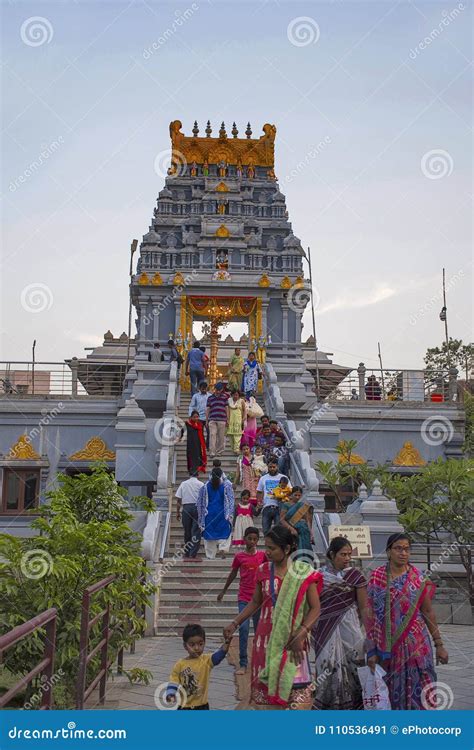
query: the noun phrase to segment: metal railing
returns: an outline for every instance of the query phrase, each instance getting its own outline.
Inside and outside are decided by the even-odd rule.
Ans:
[[[34,363],[26,361],[0,361],[0,396],[25,397],[37,396],[68,397],[117,397],[121,395],[126,371],[126,365],[112,360],[104,361],[82,361],[73,359],[67,362],[38,362]]]
[[[50,608],[26,622],[17,626],[7,633],[0,637],[0,654],[3,658],[3,652],[14,645],[19,641],[41,628],[45,627],[45,636],[43,657],[39,663],[24,676],[11,688],[0,697],[0,708],[5,707],[11,699],[32,681],[39,674],[44,675],[46,679],[41,687],[42,695],[40,710],[51,709],[52,703],[53,672],[54,664],[56,633],[56,624],[57,612],[56,608]]]
[[[328,400],[333,402],[344,401],[364,401],[368,403],[381,402],[418,402],[445,403],[456,399],[456,372],[445,370],[392,370],[370,369],[361,366],[357,369],[353,369],[341,382],[334,382],[334,387],[329,391]],[[330,374],[325,377],[330,379]]]
[[[76,693],[76,709],[83,710],[85,701],[100,682],[99,693],[99,702],[104,705],[107,674],[110,664],[108,660],[108,648],[111,632],[109,627],[110,621],[110,604],[108,604],[92,618],[90,618],[91,599],[93,595],[107,587],[117,578],[114,574],[88,587],[84,591],[82,603],[82,610],[80,636],[80,654]],[[93,658],[100,653],[101,658],[99,671],[88,686],[86,685],[87,675],[87,669]],[[102,618],[101,638],[89,653],[89,638],[91,630]]]

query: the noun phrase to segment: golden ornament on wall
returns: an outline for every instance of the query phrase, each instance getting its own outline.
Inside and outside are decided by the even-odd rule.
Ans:
[[[7,455],[7,459],[12,460],[40,460],[41,457],[32,446],[26,434],[22,434],[18,439],[16,443],[12,445],[8,454]]]
[[[396,456],[393,461],[393,466],[423,466],[427,464],[419,452],[409,440],[403,444],[403,446]]]
[[[227,238],[230,236],[230,232],[228,228],[223,224],[222,223],[216,231],[214,235],[220,238]]]
[[[228,188],[224,182],[221,182],[217,185],[216,190],[218,192],[228,192]]]
[[[142,273],[139,278],[138,280],[138,284],[141,285],[148,285],[150,282],[148,275],[146,273]]]
[[[267,274],[263,273],[259,280],[258,285],[261,287],[269,287],[270,285],[270,280]]]
[[[300,288],[304,287],[304,281],[303,277],[299,276],[295,279],[294,286],[296,288]]]
[[[103,439],[97,436],[95,436],[88,440],[84,448],[69,456],[69,460],[82,461],[105,460],[115,460],[115,452],[108,449]]]
[[[292,283],[289,277],[287,276],[285,276],[282,280],[280,286],[284,289],[288,289],[292,287]]]
[[[342,450],[339,454],[338,461],[339,463],[344,464],[358,465],[366,463],[366,459],[357,454],[353,452],[349,453],[347,446],[347,442],[343,440],[338,442],[338,447]]]
[[[173,280],[172,284],[176,285],[183,285],[185,284],[185,280],[183,276],[180,272],[178,272],[174,275]]]
[[[163,280],[160,274],[161,273],[155,273],[151,281],[152,285],[161,285],[163,284]]]

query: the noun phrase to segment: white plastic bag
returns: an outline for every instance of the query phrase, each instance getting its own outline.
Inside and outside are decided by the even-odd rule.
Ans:
[[[391,710],[388,688],[383,679],[386,673],[378,663],[373,673],[368,666],[358,668],[357,670],[363,693],[363,704],[365,710]]]

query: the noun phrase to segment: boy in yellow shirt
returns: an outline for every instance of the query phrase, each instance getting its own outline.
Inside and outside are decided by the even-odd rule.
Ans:
[[[166,694],[167,703],[179,703],[178,710],[209,710],[208,695],[209,682],[211,669],[223,661],[229,649],[230,640],[225,642],[221,648],[211,654],[204,654],[205,642],[205,632],[201,625],[189,624],[183,629],[183,644],[187,652],[188,656],[176,662],[171,672]]]

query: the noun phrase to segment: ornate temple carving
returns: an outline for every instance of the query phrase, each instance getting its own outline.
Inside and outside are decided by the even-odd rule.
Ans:
[[[178,272],[173,276],[173,281],[171,282],[175,285],[183,285],[185,284],[185,280],[183,275],[179,272]]]
[[[227,238],[230,236],[230,232],[228,228],[223,224],[221,224],[215,233],[215,236],[221,238]]]
[[[141,285],[147,285],[151,282],[150,281],[148,274],[144,272],[144,273],[141,274],[138,279],[138,284]]]
[[[276,134],[276,126],[266,123],[262,129],[264,134],[259,139],[233,137],[228,139],[223,122],[217,138],[210,138],[211,129],[206,133],[206,137],[186,136],[181,132],[182,124],[178,119],[170,123],[170,136],[172,144],[172,168],[176,169],[185,162],[191,165],[203,165],[203,174],[206,175],[209,164],[220,165],[221,176],[225,176],[225,170],[228,165],[243,167],[247,167],[247,176],[253,178],[255,166],[274,168],[274,145]]]
[[[161,273],[155,273],[151,281],[151,284],[155,286],[159,286],[163,285],[163,280],[160,274]]]
[[[22,434],[18,439],[11,447],[7,455],[7,460],[40,460],[41,457],[32,446],[26,434]]]
[[[97,436],[96,436],[88,440],[84,448],[68,456],[70,460],[79,461],[108,460],[115,460],[115,452],[108,449],[103,439]]]
[[[410,441],[406,441],[401,449],[393,460],[393,466],[423,466],[427,464],[419,452]]]
[[[258,285],[261,287],[269,287],[271,282],[267,274],[263,273],[259,280]]]
[[[284,289],[290,289],[292,285],[292,283],[289,277],[287,276],[285,276],[282,280],[280,286]]]

